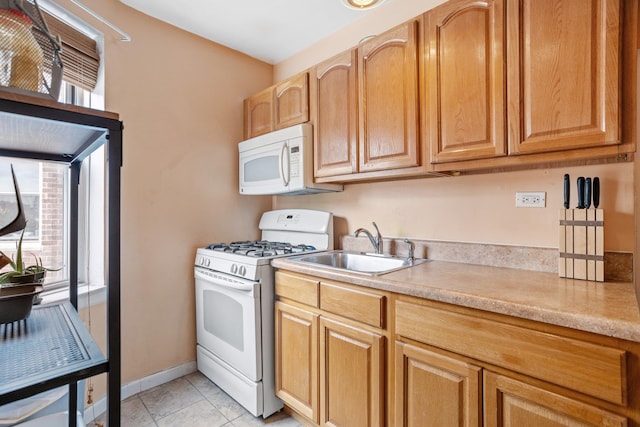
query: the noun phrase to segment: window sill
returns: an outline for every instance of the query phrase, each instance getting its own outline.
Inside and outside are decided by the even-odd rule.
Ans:
[[[78,309],[82,309],[104,303],[106,302],[106,286],[103,284],[94,284],[92,285],[82,285],[78,286]],[[42,295],[43,299],[41,305],[55,303],[69,299],[69,288],[63,288],[65,289],[54,290],[46,292]]]

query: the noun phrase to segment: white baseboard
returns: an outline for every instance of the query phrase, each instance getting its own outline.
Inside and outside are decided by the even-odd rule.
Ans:
[[[124,400],[134,395],[160,385],[189,374],[195,372],[197,369],[196,361],[192,361],[142,378],[131,382],[121,387],[121,399]],[[97,400],[91,405],[85,407],[84,418],[86,424],[92,422],[94,418],[100,415],[106,411],[106,396]]]

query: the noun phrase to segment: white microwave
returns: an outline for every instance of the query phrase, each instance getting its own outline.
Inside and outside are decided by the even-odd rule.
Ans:
[[[343,185],[315,183],[313,179],[313,161],[312,128],[311,124],[305,123],[258,136],[239,143],[239,193],[246,195],[295,195],[334,191],[342,191]]]

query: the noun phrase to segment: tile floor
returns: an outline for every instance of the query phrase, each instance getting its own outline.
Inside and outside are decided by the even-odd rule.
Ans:
[[[121,427],[128,427],[223,427],[243,427],[258,426],[299,427],[303,425],[283,412],[277,413],[266,419],[254,417],[207,378],[201,372],[196,372],[132,396],[122,402],[121,411]],[[95,420],[104,423],[104,413]],[[96,423],[90,423],[88,427],[95,427]]]

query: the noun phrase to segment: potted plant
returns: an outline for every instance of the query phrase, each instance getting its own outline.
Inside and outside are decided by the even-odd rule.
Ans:
[[[42,265],[42,261],[34,255],[35,264],[27,266],[24,262],[22,251],[22,246],[24,233],[23,229],[17,244],[15,259],[7,256],[4,252],[0,251],[0,270],[9,264],[11,270],[0,273],[0,286],[8,284],[26,284],[30,283],[43,284],[47,270],[55,271],[56,270],[46,268]]]
[[[23,206],[16,177],[12,165],[11,169],[16,196],[17,210],[17,215],[10,223],[0,229],[0,236],[22,230],[16,249],[15,259],[9,257],[0,250],[0,269],[10,265],[11,270],[0,273],[0,323],[9,323],[27,318],[30,314],[32,305],[41,301],[39,294],[43,289],[42,285],[47,271],[54,270],[43,267],[41,260],[35,256],[35,264],[26,267],[22,252],[22,245],[26,223]]]

